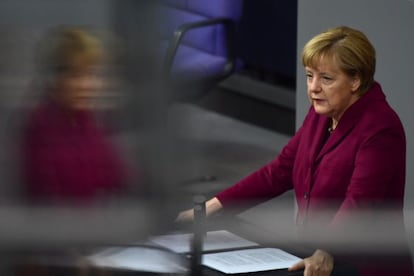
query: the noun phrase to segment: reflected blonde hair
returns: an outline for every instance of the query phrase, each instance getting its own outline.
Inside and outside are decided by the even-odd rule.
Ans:
[[[74,71],[87,67],[99,65],[103,62],[104,56],[104,51],[99,39],[90,32],[85,29],[78,27],[64,27],[56,30],[50,42],[51,46],[49,58],[50,63],[54,72],[59,74],[60,73]]]
[[[362,95],[373,85],[376,63],[376,54],[373,46],[365,35],[361,31],[344,26],[333,28],[314,36],[304,47],[302,53],[302,62],[303,66],[307,66],[312,68],[316,68],[322,58],[335,61],[343,72],[350,77],[359,77],[361,81],[359,91]]]

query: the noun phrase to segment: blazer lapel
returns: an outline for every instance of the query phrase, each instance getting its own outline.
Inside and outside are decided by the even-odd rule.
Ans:
[[[356,120],[351,120],[353,118],[349,118],[350,120],[341,120],[337,126],[337,128],[332,133],[317,155],[315,159],[315,162],[319,162],[322,157],[328,152],[330,151],[343,141],[348,134],[353,128],[355,124]]]
[[[370,104],[372,101],[384,99],[383,93],[379,94],[374,88],[374,91],[369,91],[356,102],[348,108],[340,120],[336,128],[327,140],[325,144],[319,152],[316,157],[315,162],[319,162],[322,157],[328,152],[338,145],[348,134],[352,130],[366,108],[366,105]]]
[[[309,151],[310,164],[314,164],[316,160],[317,156],[319,156],[321,149],[324,145],[327,133],[327,130],[330,123],[330,118],[328,117],[322,116],[324,117],[319,117],[321,121],[314,124],[314,129],[312,130],[313,129],[309,130],[315,133],[311,136],[312,138]]]
[[[310,147],[309,152],[310,164],[316,165],[326,153],[330,151],[343,141],[352,130],[366,109],[366,106],[370,104],[374,101],[384,101],[385,97],[379,84],[375,82],[372,88],[355,103],[349,107],[340,120],[335,130],[326,140],[327,129],[330,122],[330,118],[323,116],[316,116],[316,117],[308,130],[314,134],[309,135],[313,140],[309,143]]]

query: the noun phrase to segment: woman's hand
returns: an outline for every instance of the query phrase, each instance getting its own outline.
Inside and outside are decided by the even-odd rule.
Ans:
[[[304,269],[304,276],[329,276],[333,270],[334,264],[334,258],[328,253],[319,249],[314,252],[312,256],[304,259],[298,263],[290,267],[288,271],[293,271],[301,269]]]
[[[222,209],[222,205],[219,200],[215,197],[206,202],[206,215],[208,216]],[[186,210],[179,213],[176,219],[177,222],[183,222],[192,221],[194,218],[194,210],[192,209],[188,209],[190,210]]]
[[[183,222],[192,221],[194,218],[194,210],[192,209],[188,209],[190,210],[186,210],[179,213],[175,220],[175,221],[179,222]]]

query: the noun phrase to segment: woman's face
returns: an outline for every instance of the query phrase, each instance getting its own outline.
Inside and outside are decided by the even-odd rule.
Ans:
[[[315,110],[319,114],[328,116],[338,121],[344,113],[346,109],[356,102],[359,97],[357,91],[360,85],[360,79],[357,77],[351,77],[342,72],[336,62],[327,58],[321,58],[320,62],[317,64],[316,68],[305,67],[307,79],[307,92],[309,99]]]
[[[63,73],[57,80],[57,89],[58,99],[66,106],[72,109],[77,110],[83,110],[92,109],[93,107],[94,100],[98,97],[98,93],[102,88],[103,81],[99,75],[97,68],[93,67],[87,67]]]

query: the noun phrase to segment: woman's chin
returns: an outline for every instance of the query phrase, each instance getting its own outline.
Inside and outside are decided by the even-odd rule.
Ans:
[[[315,103],[313,106],[316,113],[320,115],[329,115],[331,112],[331,110],[325,107],[319,105],[315,105]]]
[[[93,105],[88,103],[77,103],[75,104],[71,104],[70,107],[72,110],[77,111],[88,111],[93,110]]]

